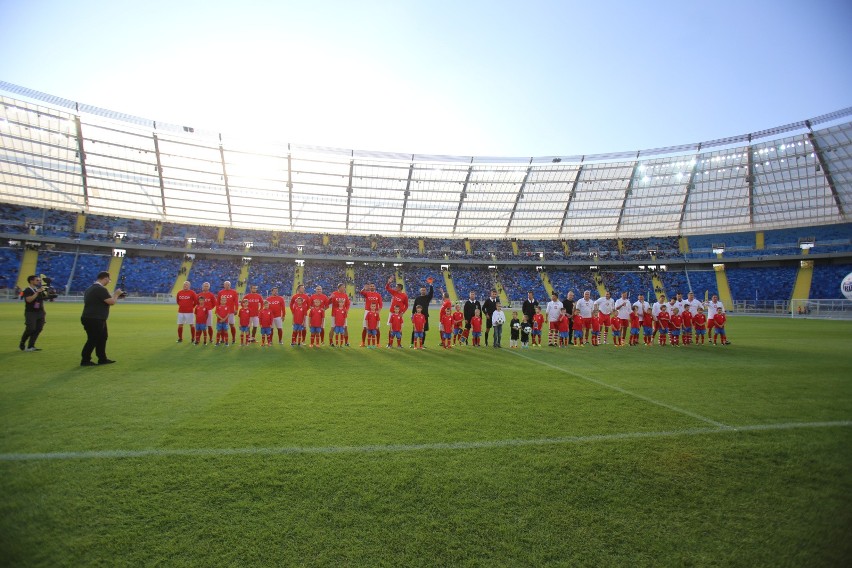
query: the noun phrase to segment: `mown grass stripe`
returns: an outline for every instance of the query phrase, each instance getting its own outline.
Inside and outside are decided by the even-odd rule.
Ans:
[[[632,432],[533,439],[516,439],[489,441],[443,442],[416,444],[364,445],[358,446],[276,447],[165,449],[79,451],[38,453],[0,453],[0,462],[90,459],[104,459],[162,457],[184,457],[201,456],[206,457],[305,454],[335,454],[388,453],[480,449],[514,447],[556,445],[699,435],[817,428],[852,427],[852,421],[820,422],[763,424],[718,428],[701,428],[666,431]]]
[[[518,352],[511,353],[523,358],[554,369],[575,377],[603,387],[650,403],[673,411],[696,419],[723,429],[733,429],[733,427],[685,409],[633,392],[575,372],[559,366],[527,356]]]

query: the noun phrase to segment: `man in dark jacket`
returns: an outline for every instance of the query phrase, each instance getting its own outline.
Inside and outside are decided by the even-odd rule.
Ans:
[[[488,346],[489,334],[493,324],[492,325],[491,314],[496,310],[496,305],[499,300],[496,290],[492,289],[490,292],[490,296],[482,303],[482,312],[484,320],[486,324],[486,329],[484,337],[485,339],[485,346]]]
[[[428,288],[428,294],[426,287],[420,287],[420,293],[414,300],[412,307],[412,314],[416,313],[416,307],[421,305],[422,312],[426,319],[424,330],[423,347],[425,347],[425,334],[429,329],[429,321],[428,308],[433,298],[434,290],[432,284],[434,280],[431,277],[427,278]],[[414,333],[412,330],[411,341],[411,346],[413,349],[414,343]]]

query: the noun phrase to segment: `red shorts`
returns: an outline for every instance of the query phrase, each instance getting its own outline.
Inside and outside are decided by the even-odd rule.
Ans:
[[[609,326],[611,321],[611,317],[610,314],[606,314],[600,313],[600,318],[601,324],[605,326]]]
[[[589,330],[591,328],[592,322],[592,318],[583,318],[583,326],[585,330]]]
[[[559,322],[549,322],[549,329],[552,331],[559,331]]]

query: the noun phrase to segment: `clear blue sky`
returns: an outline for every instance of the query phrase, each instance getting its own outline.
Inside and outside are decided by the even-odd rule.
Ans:
[[[158,120],[235,134],[243,133],[289,142],[371,150],[489,156],[539,156],[585,154],[652,148],[713,139],[764,129],[852,106],[852,2],[842,0],[675,2],[440,1],[188,1],[4,0],[0,25],[0,76],[3,80],[82,102]]]

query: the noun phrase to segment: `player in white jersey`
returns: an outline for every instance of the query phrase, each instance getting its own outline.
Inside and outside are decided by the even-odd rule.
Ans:
[[[611,292],[607,291],[604,296],[599,298],[594,302],[599,312],[601,324],[603,328],[603,343],[606,344],[610,326],[612,312],[615,308],[614,305],[615,303],[611,296]]]
[[[622,294],[620,299],[616,301],[614,306],[617,313],[617,317],[621,320],[621,330],[629,330],[629,316],[632,311],[632,305],[629,299],[629,293],[625,291]]]
[[[546,315],[549,323],[548,346],[556,346],[559,335],[558,323],[563,306],[562,302],[558,300],[558,294],[554,291],[551,296],[552,300],[546,304]]]
[[[595,303],[591,298],[591,292],[588,290],[583,292],[583,297],[575,302],[575,309],[579,310],[581,316],[583,320],[584,339],[587,344],[589,341],[589,337],[592,325],[592,313]]]
[[[697,307],[703,307],[703,303],[696,299],[693,292],[689,292],[686,300],[684,300],[683,305],[684,310],[689,311],[693,316],[697,314]]]
[[[708,337],[711,334],[710,330],[715,326],[714,319],[715,314],[720,311],[724,312],[724,306],[715,293],[711,298],[711,301],[706,304],[705,309],[707,320]]]
[[[638,308],[637,313],[641,320],[644,315],[644,313],[650,311],[651,307],[649,303],[645,301],[643,294],[638,294],[637,301],[633,303],[633,306]]]
[[[661,306],[665,304],[665,295],[659,294],[656,301],[651,308],[654,326],[653,329],[652,341],[657,334],[660,329],[660,324],[658,320],[658,317],[661,310]]]

